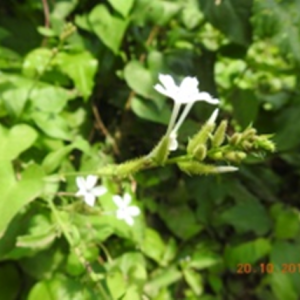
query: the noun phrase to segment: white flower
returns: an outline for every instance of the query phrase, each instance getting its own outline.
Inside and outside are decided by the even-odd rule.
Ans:
[[[157,84],[153,87],[158,91],[168,97],[172,98],[176,103],[185,104],[198,101],[205,101],[211,104],[219,104],[219,99],[214,99],[206,92],[199,92],[198,87],[199,81],[194,77],[188,77],[190,76],[184,78],[179,86],[177,86],[172,76],[160,74],[159,79],[162,84]]]
[[[96,197],[100,196],[106,193],[107,189],[103,186],[98,186],[94,187],[97,181],[97,176],[92,175],[88,175],[86,179],[80,176],[76,178],[77,187],[79,189],[75,196],[83,196],[84,198],[85,203],[89,205],[90,206],[94,206]]]
[[[118,208],[117,212],[116,213],[117,218],[122,220],[123,219],[127,224],[131,226],[134,224],[134,219],[132,218],[140,214],[140,209],[136,206],[129,206],[130,202],[131,202],[131,198],[130,194],[126,193],[125,194],[123,198],[122,197],[118,195],[114,195],[113,197],[113,201],[114,201]]]
[[[157,91],[168,97],[172,98],[174,101],[174,105],[171,117],[169,123],[166,135],[168,135],[170,139],[169,150],[172,151],[176,150],[178,146],[177,137],[177,132],[182,124],[193,105],[197,101],[204,101],[210,104],[218,104],[219,100],[211,97],[209,93],[205,92],[200,92],[198,88],[199,81],[194,77],[185,77],[179,86],[177,86],[172,76],[160,74],[159,77],[161,84],[156,84],[154,87]],[[181,105],[186,104],[186,106],[176,124],[175,123],[179,113]]]

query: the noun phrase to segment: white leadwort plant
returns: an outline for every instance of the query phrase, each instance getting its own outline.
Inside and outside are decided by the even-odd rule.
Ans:
[[[195,102],[200,101],[204,101],[210,104],[216,105],[220,101],[211,97],[209,93],[205,92],[200,92],[198,88],[199,81],[194,77],[185,77],[179,86],[177,86],[172,76],[160,74],[159,77],[161,84],[156,84],[154,87],[157,91],[164,95],[173,99],[174,101],[174,105],[170,121],[168,127],[166,135],[169,136],[170,140],[169,150],[173,151],[177,149],[178,145],[177,138],[177,132],[185,119],[190,110]],[[182,105],[186,105],[186,106],[176,124],[175,123]]]
[[[122,199],[122,197],[118,195],[114,195],[113,198],[114,203],[117,205],[118,209],[116,213],[117,218],[121,220],[124,220],[128,225],[132,226],[134,223],[134,217],[139,215],[140,213],[140,209],[136,206],[130,206],[131,201],[132,199],[130,194],[126,193],[125,194]]]
[[[90,206],[94,206],[96,198],[97,197],[101,196],[107,192],[107,189],[103,186],[95,186],[97,182],[97,176],[92,175],[88,175],[86,179],[85,178],[80,176],[76,178],[77,187],[79,189],[75,196],[82,196],[83,198],[85,203]]]

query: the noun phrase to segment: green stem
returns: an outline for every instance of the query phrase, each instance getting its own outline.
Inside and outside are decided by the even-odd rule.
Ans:
[[[92,269],[88,262],[83,258],[78,247],[74,246],[74,243],[66,225],[61,219],[57,210],[52,200],[49,199],[48,202],[51,210],[60,228],[68,243],[78,257],[80,261],[87,270],[90,277],[92,281],[96,283],[100,293],[101,293],[102,299],[107,300],[112,300],[106,292],[102,285],[99,281],[97,275]]]

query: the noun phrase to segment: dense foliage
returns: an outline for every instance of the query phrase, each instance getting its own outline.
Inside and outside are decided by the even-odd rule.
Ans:
[[[34,300],[115,299],[124,300],[147,299],[161,300],[182,299],[220,300],[227,299],[296,300],[300,298],[300,202],[299,198],[300,96],[300,0],[100,0],[26,0],[20,1],[6,0],[0,4],[0,296],[4,300],[23,299]],[[154,90],[159,74],[170,74],[179,82],[187,76],[198,77],[201,89],[220,99],[219,132],[226,130],[229,147],[221,149],[223,166],[232,163],[239,168],[238,172],[205,176],[200,163],[205,158],[210,163],[218,162],[216,147],[220,146],[213,128],[208,132],[204,145],[190,163],[173,157],[168,161],[161,157],[161,147],[172,109],[170,100]],[[192,143],[191,139],[210,116],[214,108],[206,103],[196,103],[179,131],[179,158]],[[93,208],[86,204],[80,195],[85,197],[85,183],[77,176],[97,175],[103,188]],[[134,222],[116,217],[117,203],[132,198]],[[266,156],[261,150],[274,150],[268,139],[272,133],[277,151]],[[157,160],[144,161],[150,152]],[[130,160],[120,168],[116,165]],[[205,148],[209,139],[211,148]]]

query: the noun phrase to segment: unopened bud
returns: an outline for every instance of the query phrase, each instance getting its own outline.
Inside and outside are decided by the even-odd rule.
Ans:
[[[181,170],[189,175],[205,175],[222,173],[229,172],[233,172],[238,170],[238,168],[230,166],[219,166],[209,165],[201,163],[194,161],[189,161],[187,162],[182,162],[178,163],[178,165]]]
[[[248,151],[252,149],[253,148],[253,144],[246,140],[242,142],[242,148]]]
[[[202,145],[199,145],[196,149],[193,154],[194,157],[201,161],[205,158],[207,153],[207,149],[206,146],[201,144]]]
[[[254,141],[254,147],[257,149],[263,149],[267,151],[274,152],[276,149],[275,144],[270,140],[268,139],[273,135],[260,135],[262,136],[257,136]]]
[[[192,155],[197,148],[197,147],[202,144],[205,145],[211,133],[214,129],[215,128],[215,124],[209,123],[207,123],[203,125],[203,126],[197,134],[192,137],[189,142],[187,148],[187,152]]]
[[[226,121],[228,120],[223,120],[220,124],[216,130],[212,139],[212,146],[214,147],[218,147],[224,142],[225,136],[226,131],[228,122]]]
[[[242,160],[246,158],[246,153],[239,151],[232,151],[228,152],[224,155],[226,159],[232,162],[238,163]]]
[[[256,135],[257,131],[256,129],[252,128],[247,128],[242,134],[242,138],[245,139],[249,139]]]
[[[229,139],[229,143],[232,145],[236,146],[241,142],[242,136],[240,133],[234,133]]]
[[[211,159],[216,160],[222,160],[224,159],[223,152],[219,151],[211,153],[210,152],[209,156]]]

